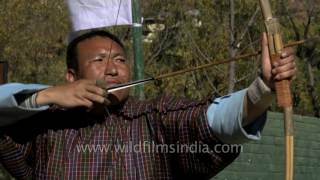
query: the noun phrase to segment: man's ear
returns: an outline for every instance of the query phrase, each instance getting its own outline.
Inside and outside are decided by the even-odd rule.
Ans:
[[[73,82],[77,80],[77,76],[75,70],[74,69],[70,69],[70,67],[67,71],[66,75],[65,76],[66,80],[69,82]]]

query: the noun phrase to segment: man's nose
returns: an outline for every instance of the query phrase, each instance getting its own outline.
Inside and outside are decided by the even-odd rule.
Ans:
[[[117,67],[113,60],[114,59],[109,59],[106,61],[105,74],[105,75],[109,75],[114,76],[118,74],[118,72]]]

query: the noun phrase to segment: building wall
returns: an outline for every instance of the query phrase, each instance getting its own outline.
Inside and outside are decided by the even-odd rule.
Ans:
[[[243,152],[233,164],[229,166],[223,171],[217,175],[214,179],[225,180],[273,180],[284,179],[284,142],[283,117],[281,113],[268,113],[268,120],[262,135],[261,141],[253,142],[244,145]],[[294,117],[295,135],[295,153],[294,166],[295,180],[320,180],[320,119],[295,115]]]

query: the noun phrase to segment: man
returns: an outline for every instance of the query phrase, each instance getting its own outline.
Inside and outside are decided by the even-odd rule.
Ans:
[[[92,31],[75,37],[68,46],[67,55],[67,61],[68,71],[65,78],[71,83],[65,85],[52,87],[36,85],[10,84],[0,87],[0,124],[1,128],[0,149],[0,162],[17,178],[24,179],[31,177],[35,179],[103,179],[210,179],[229,164],[238,156],[239,152],[221,152],[218,147],[224,146],[228,147],[251,140],[258,140],[266,118],[266,109],[274,99],[271,89],[274,80],[291,79],[295,74],[296,70],[293,52],[290,48],[283,51],[281,61],[270,66],[266,35],[263,39],[262,68],[262,78],[258,77],[249,88],[217,99],[211,97],[202,101],[192,101],[164,96],[152,101],[139,101],[129,97],[129,89],[124,89],[108,94],[95,82],[103,80],[108,87],[130,81],[130,70],[123,45],[115,36],[103,31]],[[129,148],[125,151],[119,151],[118,145],[124,145]],[[197,144],[198,150],[192,152],[190,147]],[[181,146],[188,147],[181,150]]]

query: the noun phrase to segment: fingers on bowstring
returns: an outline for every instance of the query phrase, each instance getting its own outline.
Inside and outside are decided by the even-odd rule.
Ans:
[[[84,96],[86,99],[92,102],[100,103],[100,104],[104,103],[105,99],[103,96],[95,94],[96,93],[87,92]]]
[[[84,106],[88,108],[92,108],[94,103],[91,101],[85,98],[81,98],[83,99],[80,99],[78,103],[80,104],[78,105]]]
[[[105,97],[106,95],[106,91],[100,87],[98,87],[94,85],[89,85],[91,86],[87,86],[86,89],[88,92],[93,93],[100,96]]]

